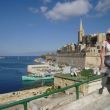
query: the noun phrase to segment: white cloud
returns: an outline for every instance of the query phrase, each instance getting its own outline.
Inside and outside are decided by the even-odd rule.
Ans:
[[[39,12],[40,11],[36,8],[34,8],[30,7],[29,10],[30,11],[35,14]]]
[[[88,13],[92,6],[89,2],[89,0],[73,0],[75,1],[60,3],[61,2],[56,3],[56,4],[53,8],[53,9],[46,12],[45,15],[47,18],[54,20],[59,20],[66,19],[73,16],[78,16],[83,15]]]
[[[44,4],[49,3],[53,0],[40,0],[43,1]]]
[[[105,12],[109,10],[110,8],[110,0],[100,0],[96,6],[96,8],[95,6],[96,11],[101,12]]]
[[[48,7],[44,6],[43,6],[41,7],[40,8],[41,12],[45,13],[47,11]]]

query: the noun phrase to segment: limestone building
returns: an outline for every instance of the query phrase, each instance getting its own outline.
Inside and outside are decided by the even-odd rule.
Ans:
[[[82,22],[82,20],[80,20],[80,26],[78,34],[78,44],[71,43],[71,44],[64,45],[64,46],[57,50],[56,58],[56,62],[59,64],[65,64],[70,65],[76,67],[95,67],[100,65],[100,52],[101,46],[103,41],[106,40],[106,33],[99,33],[86,35],[84,34],[84,30]]]

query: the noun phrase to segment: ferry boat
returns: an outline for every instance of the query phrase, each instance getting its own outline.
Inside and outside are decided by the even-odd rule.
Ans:
[[[38,76],[32,75],[34,76],[26,75],[24,76],[22,76],[22,81],[33,81],[46,80],[53,79],[55,78],[51,75],[45,76]]]

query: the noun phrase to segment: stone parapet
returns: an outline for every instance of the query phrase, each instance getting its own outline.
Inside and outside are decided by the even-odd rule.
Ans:
[[[57,54],[57,57],[85,57],[85,53],[60,53],[62,54]]]
[[[97,80],[91,81],[90,83],[86,83],[80,86],[79,91],[84,95],[86,95],[100,88],[101,88],[101,80],[99,79]],[[76,80],[71,80],[64,78],[66,79],[62,78],[56,77],[54,79],[54,83],[55,87],[60,87],[61,88],[72,85],[73,84],[80,81]],[[76,92],[75,86],[74,88],[69,89],[65,91],[67,94],[71,94]]]

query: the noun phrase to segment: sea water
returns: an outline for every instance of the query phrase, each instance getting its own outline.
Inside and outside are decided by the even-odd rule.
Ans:
[[[6,93],[8,92],[20,90],[27,87],[30,87],[31,84],[35,84],[35,82],[27,83],[23,83],[22,80],[22,75],[27,75],[27,65],[32,64],[37,64],[34,61],[35,58],[38,58],[35,56],[8,56],[0,58],[0,94],[2,93]]]

